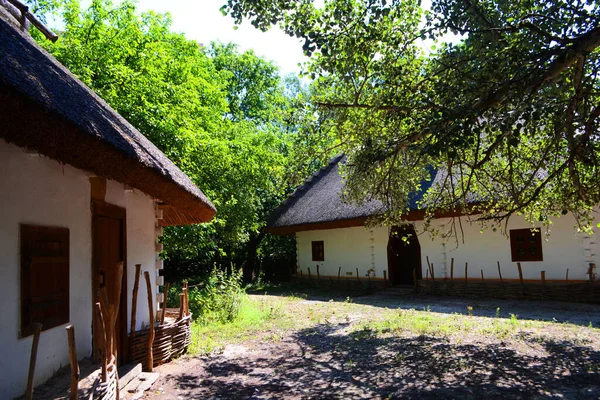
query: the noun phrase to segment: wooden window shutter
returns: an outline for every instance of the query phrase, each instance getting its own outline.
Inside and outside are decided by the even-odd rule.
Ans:
[[[324,241],[312,241],[312,261],[324,261]]]
[[[20,228],[21,250],[21,329],[20,336],[25,337],[33,334],[34,325],[38,322],[42,324],[42,329],[46,330],[69,322],[69,229],[65,228],[34,226],[21,224]]]
[[[543,261],[542,243],[540,230],[532,230],[527,228],[525,229],[520,229],[510,230],[510,239],[512,262],[526,262]]]

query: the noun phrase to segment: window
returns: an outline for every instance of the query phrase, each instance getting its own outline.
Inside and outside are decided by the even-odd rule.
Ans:
[[[514,262],[529,261],[543,261],[541,233],[539,230],[533,230],[526,228],[528,229],[522,229],[510,230],[510,238],[512,261]]]
[[[312,260],[315,261],[324,261],[324,241],[312,241]]]
[[[20,225],[21,267],[21,326],[20,337],[25,337],[33,334],[35,324],[39,322],[42,326],[43,331],[69,322],[69,230],[66,228],[46,227],[26,225]]]

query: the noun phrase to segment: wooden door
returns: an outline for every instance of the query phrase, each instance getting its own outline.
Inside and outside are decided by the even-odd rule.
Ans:
[[[421,265],[421,248],[414,227],[407,225],[408,226],[395,227],[391,230],[388,245],[388,267],[391,283],[394,285],[414,285],[415,275],[417,280],[422,278]]]
[[[101,202],[92,202],[93,218],[92,222],[93,250],[92,276],[93,296],[94,303],[98,301],[98,289],[105,287],[110,302],[114,303],[116,297],[115,288],[110,282],[114,282],[118,263],[124,262],[119,311],[116,324],[116,335],[118,359],[116,365],[122,365],[127,357],[127,312],[126,283],[127,279],[126,256],[126,244],[125,209]],[[100,353],[96,342],[97,334],[96,326],[94,329],[94,358],[99,359]]]

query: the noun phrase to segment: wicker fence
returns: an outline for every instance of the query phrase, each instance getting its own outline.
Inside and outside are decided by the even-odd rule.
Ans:
[[[431,295],[466,297],[474,298],[526,299],[531,300],[552,300],[600,304],[600,282],[570,283],[529,283],[507,282],[479,282],[440,280],[419,280],[418,285],[419,293]]]

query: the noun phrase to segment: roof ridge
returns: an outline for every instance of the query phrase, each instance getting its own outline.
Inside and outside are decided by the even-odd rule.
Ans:
[[[345,153],[340,153],[332,158],[326,165],[322,167],[305,180],[301,185],[297,186],[291,194],[277,207],[273,211],[268,219],[267,224],[268,225],[279,217],[282,211],[300,198],[300,194],[305,194],[312,185],[318,181],[345,157]]]

